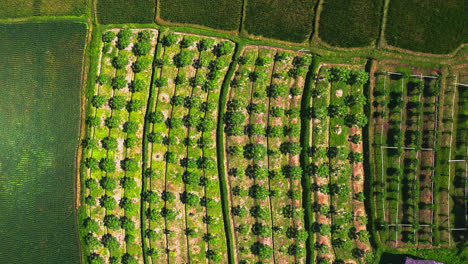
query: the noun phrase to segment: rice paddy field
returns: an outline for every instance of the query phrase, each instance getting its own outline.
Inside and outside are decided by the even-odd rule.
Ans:
[[[384,1],[380,0],[364,0],[358,1],[336,0],[328,0],[323,2],[322,11],[319,20],[319,35],[322,40],[334,46],[343,47],[359,47],[371,45],[375,43],[379,35],[380,25],[382,13],[382,8]]]
[[[74,23],[17,23],[15,24],[0,24],[0,79],[2,90],[0,97],[0,127],[0,147],[2,154],[0,160],[0,240],[3,241],[0,257],[0,263],[79,263],[80,259],[75,210],[75,160],[79,134],[81,74],[84,43],[87,30],[86,25]]]
[[[96,6],[97,14],[99,23],[104,24],[111,24],[134,23],[150,23],[154,21],[155,4],[156,4],[154,0],[134,0],[130,1],[126,0],[98,0]]]
[[[314,9],[317,1],[313,0],[304,0],[298,1],[286,0],[288,1],[280,0],[273,1],[263,0],[249,0],[245,2],[246,8],[244,20],[244,27],[247,32],[254,35],[294,42],[302,42],[307,41],[313,29],[313,23],[315,14]]]
[[[451,52],[463,43],[468,42],[468,21],[466,15],[468,8],[466,1],[452,0],[424,1],[411,0],[411,1],[394,0],[389,3],[387,23],[385,30],[385,38],[388,44],[402,48],[417,51],[439,54],[443,54]]]
[[[0,18],[13,18],[35,16],[79,16],[83,15],[87,12],[89,5],[89,0],[2,0],[0,4]]]
[[[243,0],[205,0],[201,1],[195,0],[159,0],[159,18],[166,21],[185,24],[196,24],[216,29],[220,29],[230,31],[238,30],[241,22]]]

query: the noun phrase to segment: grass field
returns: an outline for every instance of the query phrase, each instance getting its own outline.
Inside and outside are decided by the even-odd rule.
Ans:
[[[332,45],[340,47],[357,47],[368,46],[375,43],[379,35],[383,0],[362,0],[358,1],[338,0],[325,0],[320,14],[319,27],[319,35],[322,40]]]
[[[298,42],[303,42],[307,40],[313,29],[314,11],[316,0],[302,0],[298,1],[288,0],[247,0],[244,25],[248,33],[255,35],[287,41]]]
[[[177,23],[196,24],[213,28],[231,31],[238,29],[241,21],[242,0],[173,0],[160,0],[159,5],[159,17],[164,20]]]
[[[0,160],[0,230],[0,241],[12,241],[1,246],[0,263],[79,263],[80,259],[75,214],[74,188],[75,178],[75,153],[77,148],[80,116],[80,93],[82,60],[86,28],[85,24],[63,23],[18,23],[16,24],[0,24],[0,59],[2,90],[0,97],[0,114],[1,136],[0,148],[4,154]]]
[[[155,4],[155,0],[134,0],[130,1],[126,0],[97,0],[97,12],[98,22],[102,24],[111,24],[134,23],[152,23],[154,20]]]
[[[33,16],[80,16],[85,14],[88,7],[88,0],[2,0],[0,3],[0,18],[13,18]]]
[[[411,50],[430,53],[443,54],[451,52],[461,44],[468,41],[468,21],[465,16],[468,11],[468,4],[462,0],[446,0],[424,1],[412,0],[408,1],[400,0],[394,0],[390,2],[388,13],[387,24],[385,30],[385,38],[388,44],[398,47]]]

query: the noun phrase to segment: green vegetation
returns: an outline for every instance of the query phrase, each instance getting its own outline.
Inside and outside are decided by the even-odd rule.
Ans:
[[[81,16],[86,14],[89,7],[89,0],[2,0],[0,4],[0,18],[15,18],[37,16]]]
[[[159,0],[159,18],[167,21],[186,24],[196,24],[217,29],[232,31],[238,29],[241,21],[242,0],[205,0],[201,1],[197,0]]]
[[[466,16],[467,6],[466,2],[458,0],[445,0],[423,1],[412,0],[408,1],[404,0],[392,0],[389,5],[387,23],[385,30],[385,38],[388,44],[398,47],[411,50],[430,53],[441,54],[445,54],[451,52],[462,44],[468,42],[468,29]]]
[[[278,0],[274,1],[262,0],[246,0],[246,8],[244,22],[244,26],[248,33],[265,37],[294,42],[303,42],[308,39],[313,29],[314,13],[314,9],[316,4],[316,0],[302,0],[298,1],[288,0]]]
[[[0,196],[0,226],[2,230],[0,234],[0,241],[16,241],[13,243],[4,243],[1,250],[0,263],[80,263],[80,258],[76,228],[74,191],[75,175],[75,152],[78,146],[77,137],[79,132],[80,108],[80,82],[84,43],[87,29],[83,23],[28,23],[0,24],[0,57],[2,92],[0,96],[1,132],[0,149],[4,152],[0,168]]]
[[[134,0],[130,1],[126,0],[97,0],[97,18],[99,23],[104,24],[111,24],[134,23],[152,23],[154,20],[155,4],[155,0]]]
[[[360,47],[374,45],[379,35],[380,25],[382,13],[383,0],[362,0],[358,1],[338,0],[324,1],[320,15],[319,26],[319,35],[322,40],[332,45],[342,47]]]

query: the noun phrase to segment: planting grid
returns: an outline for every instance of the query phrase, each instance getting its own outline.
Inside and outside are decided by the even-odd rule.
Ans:
[[[390,123],[383,120],[379,120],[380,131],[376,131],[376,137],[380,133],[380,155],[376,155],[380,160],[380,181],[384,194],[376,202],[382,205],[383,226],[396,228],[394,241],[396,247],[402,240],[398,231],[400,228],[413,227],[413,240],[410,236],[406,240],[416,241],[417,237],[421,239],[427,232],[426,228],[433,224],[433,213],[430,209],[433,203],[433,182],[432,182],[435,152],[434,147],[436,143],[437,119],[437,108],[438,96],[422,96],[428,86],[433,85],[438,80],[436,76],[409,75],[410,80],[405,80],[402,73],[386,72],[376,77],[376,89],[382,89],[380,96],[387,101],[392,111],[389,116]],[[393,126],[393,133],[401,134],[395,138],[386,139],[385,135],[389,126]],[[396,164],[397,171],[404,171],[403,179],[399,173],[387,180],[389,170],[394,170]],[[387,114],[387,103],[374,105],[376,111],[382,109],[383,116]],[[396,192],[395,202],[391,200],[387,201],[386,191]],[[395,156],[399,158],[390,163],[385,159],[389,156]],[[419,209],[420,199],[428,208]],[[394,221],[389,208],[391,207],[396,211]],[[385,187],[388,180],[393,181],[389,187]],[[422,194],[418,196],[419,188],[423,188]],[[424,158],[419,167],[418,163],[420,158]],[[408,177],[408,173],[414,173],[413,177]],[[408,220],[416,223],[409,225]],[[421,119],[421,110],[425,113]],[[432,235],[428,239],[432,244]],[[420,229],[417,236],[416,229]],[[395,137],[390,131],[389,135]],[[412,198],[407,194],[412,193]],[[392,146],[386,146],[389,142]],[[400,198],[404,199],[400,204]]]
[[[455,241],[461,241],[465,240],[468,221],[468,215],[466,197],[467,199],[467,184],[468,170],[467,166],[468,148],[466,134],[467,124],[466,115],[466,110],[468,98],[468,85],[457,82],[459,78],[464,78],[456,75],[447,78],[447,91],[445,91],[446,100],[444,107],[449,106],[450,111],[448,115],[444,113],[444,122],[447,123],[444,127],[450,126],[448,145],[443,145],[442,147],[448,148],[448,159],[446,162],[447,175],[441,171],[441,176],[447,180],[446,186],[441,186],[446,194],[446,199],[442,198],[442,207],[440,213],[447,225],[443,230],[444,235],[447,236],[449,246]]]
[[[376,174],[381,176],[376,178],[375,187],[383,187],[376,190],[377,217],[380,218],[381,239],[385,241],[389,240],[395,246],[409,246],[416,244],[420,247],[439,245],[439,230],[463,231],[467,224],[454,228],[450,228],[450,205],[451,165],[447,166],[448,180],[446,187],[447,201],[443,203],[434,200],[438,193],[443,181],[438,175],[446,169],[440,168],[440,163],[461,162],[467,164],[464,160],[451,161],[451,148],[453,124],[448,131],[450,140],[444,140],[444,128],[439,129],[439,93],[430,93],[431,89],[440,85],[440,77],[417,75],[410,75],[405,89],[405,81],[401,73],[385,72],[376,76],[374,95],[374,116],[376,123],[374,130],[376,142],[378,146],[374,149],[375,153]],[[403,179],[398,172],[389,178],[389,169],[393,165],[386,160],[399,150],[402,154],[398,155],[398,171],[403,167]],[[400,137],[389,146],[385,134],[396,118],[392,125],[399,130],[407,130],[404,134],[400,132]],[[411,114],[405,107],[410,106],[411,101],[420,103],[420,108],[423,113],[422,117],[416,111],[417,119],[410,120]],[[417,99],[415,93],[409,94],[409,89],[417,83],[414,79],[415,77],[424,82],[424,90],[418,92]],[[442,145],[447,142],[449,160],[440,161],[442,154],[435,151],[436,146]],[[403,105],[402,109],[390,112],[388,124],[381,118],[387,114],[387,105],[384,100],[390,105],[395,104]],[[423,130],[419,132],[420,139],[412,141],[414,145],[408,145],[412,138],[411,126],[413,131]],[[394,236],[389,233],[387,238],[384,231],[389,228],[394,228]],[[398,95],[405,105],[398,102],[393,98],[387,99],[393,95]],[[452,109],[455,104],[455,91],[450,97]],[[396,192],[397,196],[390,200],[387,192]],[[441,210],[447,212],[445,219],[439,219]],[[450,232],[447,232],[448,239],[441,241],[446,242],[451,246]],[[462,211],[466,222],[466,203]],[[414,172],[413,183],[407,174]],[[394,84],[401,79],[401,89]],[[447,228],[443,227],[441,223],[447,221]],[[466,164],[463,169],[466,182]],[[462,196],[466,196],[466,190],[461,190]],[[416,169],[412,166],[416,158]],[[393,219],[392,212],[396,213]],[[464,184],[462,189],[467,189]],[[461,142],[466,142],[464,138]],[[461,144],[466,147],[466,143]],[[392,185],[392,181],[397,183]],[[405,188],[401,192],[400,188]],[[453,108],[451,112],[453,117]],[[445,115],[447,111],[443,111]]]

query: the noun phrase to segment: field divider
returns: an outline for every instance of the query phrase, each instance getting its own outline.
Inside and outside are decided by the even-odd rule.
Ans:
[[[151,248],[151,240],[148,247],[146,243],[145,232],[147,227],[151,230],[151,224],[149,220],[147,225],[146,223],[146,211],[149,207],[143,196],[148,188],[146,172],[148,168],[151,169],[152,165],[153,143],[151,143],[150,150],[148,150],[149,141],[148,140],[149,133],[153,130],[154,124],[149,121],[149,117],[150,115],[156,107],[157,101],[157,95],[155,96],[155,86],[154,79],[157,74],[159,79],[160,69],[155,64],[156,60],[164,51],[160,42],[160,35],[158,31],[158,35],[156,38],[157,42],[154,53],[152,64],[151,63],[152,71],[149,88],[149,92],[145,117],[143,130],[142,161],[142,185],[140,197],[141,203],[140,202],[141,235],[143,251],[143,259],[145,264],[148,262],[153,263],[152,257],[147,256],[146,248]],[[150,185],[151,187],[151,177],[149,177]],[[160,88],[156,87],[158,93]],[[148,165],[148,160],[149,162],[149,168]],[[148,158],[148,153],[150,154]]]
[[[271,101],[270,96],[267,95],[267,103],[266,116],[267,114],[266,121],[266,126],[267,128],[269,124],[270,114]],[[268,198],[269,204],[271,224],[272,229],[274,226],[274,218],[273,207],[270,195]],[[269,172],[270,166],[270,155],[268,154],[269,146],[270,146],[269,139],[268,135],[264,138],[266,138],[267,160],[267,168]],[[275,56],[274,56],[272,70],[271,72],[269,84],[270,88],[273,84],[273,75],[275,71],[276,61]],[[272,238],[273,258],[273,262],[276,263],[275,241],[275,232],[272,232]],[[271,193],[271,188],[270,179],[271,178],[267,177],[268,189]],[[278,54],[276,50],[275,55]],[[244,0],[245,3],[246,0]]]
[[[220,189],[222,205],[224,227],[227,242],[228,264],[236,264],[237,256],[234,249],[234,245],[235,241],[233,237],[232,231],[230,211],[230,191],[227,186],[227,180],[225,158],[225,145],[224,120],[228,95],[230,90],[230,85],[232,77],[237,67],[238,60],[242,52],[244,45],[239,43],[235,46],[235,50],[227,72],[224,78],[220,93],[218,108],[218,120],[216,134],[216,140],[218,172],[220,185]]]

